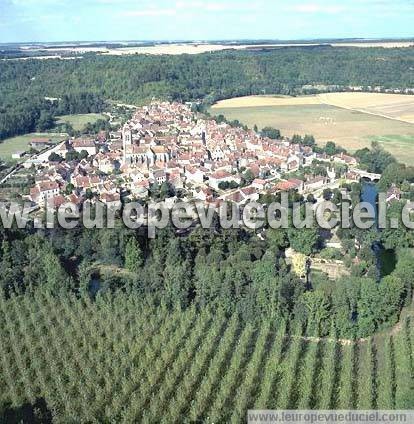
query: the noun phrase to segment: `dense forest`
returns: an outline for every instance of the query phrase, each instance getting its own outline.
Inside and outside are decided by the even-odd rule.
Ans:
[[[315,253],[328,254],[318,228],[277,230],[268,228],[262,233],[240,229],[226,230],[220,227],[217,215],[211,229],[194,228],[187,236],[180,235],[171,227],[159,231],[155,239],[149,241],[145,228],[134,230],[126,228],[119,219],[116,229],[86,229],[80,226],[73,230],[65,230],[58,227],[52,230],[2,230],[1,235],[0,263],[2,270],[0,286],[5,296],[31,292],[43,287],[55,295],[68,292],[94,296],[130,290],[168,308],[215,307],[230,315],[237,312],[245,322],[259,323],[262,318],[288,321],[288,332],[318,337],[332,335],[332,331],[340,337],[351,339],[370,336],[397,323],[403,307],[411,304],[414,284],[413,239],[412,232],[407,229],[376,231],[361,230],[353,226],[337,230],[343,246],[341,256],[350,274],[334,281],[327,280],[325,275],[316,274],[306,281],[285,256],[288,246],[307,257]],[[379,275],[372,244],[379,240],[386,248],[395,250],[397,257],[396,267],[389,274]],[[350,193],[353,201],[358,202],[360,197],[359,184],[354,184]],[[397,203],[389,210],[390,216],[399,216],[401,204]],[[307,200],[292,191],[291,200],[302,201],[304,207]],[[341,202],[340,191],[331,194],[334,202]],[[93,288],[93,281],[99,281],[98,287]]]
[[[105,108],[105,102],[102,97],[96,94],[83,92],[79,93],[65,94],[60,98],[55,100],[50,100],[43,98],[29,95],[21,97],[18,93],[9,100],[3,100],[4,104],[0,107],[0,140],[16,135],[28,133],[36,130],[41,132],[49,129],[55,126],[55,117],[61,115],[70,114],[100,112]]]
[[[66,60],[43,60],[1,61],[0,69],[0,139],[24,131],[31,130],[37,125],[41,109],[49,110],[49,106],[44,106],[44,97],[61,98],[72,96],[69,105],[62,100],[59,112],[70,113],[99,112],[102,106],[101,100],[79,102],[72,97],[97,95],[100,99],[113,100],[137,104],[147,101],[153,97],[184,101],[202,100],[208,104],[220,99],[251,94],[275,93],[290,94],[312,93],[315,86],[329,86],[337,91],[349,86],[380,86],[384,88],[405,88],[414,86],[414,49],[374,49],[320,47],[286,48],[245,52],[231,51],[196,55],[162,56],[139,55],[118,57],[89,54],[80,59]]]

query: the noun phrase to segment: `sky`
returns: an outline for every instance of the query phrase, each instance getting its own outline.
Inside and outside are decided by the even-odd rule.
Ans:
[[[414,37],[414,0],[243,0],[37,0],[0,0],[0,43],[45,41],[152,40],[220,40],[243,39],[269,39],[292,40],[324,38],[399,38]]]

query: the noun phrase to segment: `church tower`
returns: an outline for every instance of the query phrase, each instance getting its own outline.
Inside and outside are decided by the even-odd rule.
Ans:
[[[329,179],[329,182],[332,183],[335,181],[336,177],[336,172],[334,168],[330,169],[327,170],[327,175]]]
[[[132,132],[128,125],[124,125],[122,132],[123,148],[123,154],[124,164],[128,163],[127,162],[127,155],[128,147],[132,145]]]

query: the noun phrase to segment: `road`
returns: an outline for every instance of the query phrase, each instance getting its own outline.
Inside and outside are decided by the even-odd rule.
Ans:
[[[21,164],[17,164],[19,165],[15,165],[9,173],[0,181],[0,185],[4,183],[5,182],[19,170],[23,167],[22,166]]]
[[[18,171],[23,168],[24,164],[28,164],[31,160],[35,159],[39,159],[43,162],[47,161],[51,153],[56,152],[65,141],[62,142],[47,149],[40,153],[31,156],[23,162],[18,164],[14,166],[8,174],[0,180],[0,185],[4,183]]]
[[[57,152],[61,146],[66,142],[64,141],[62,142],[57,144],[38,154],[34,155],[27,160],[26,163],[33,159],[37,159],[43,162],[47,161],[49,157],[52,153]]]

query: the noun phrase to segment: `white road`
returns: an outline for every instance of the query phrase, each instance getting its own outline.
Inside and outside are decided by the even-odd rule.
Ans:
[[[35,154],[21,163],[12,168],[12,170],[4,177],[0,180],[0,185],[4,183],[5,182],[24,166],[24,164],[28,164],[31,160],[36,159],[40,160],[42,162],[46,162],[51,154],[59,149],[64,142],[65,141],[53,146],[50,148],[39,154]]]

